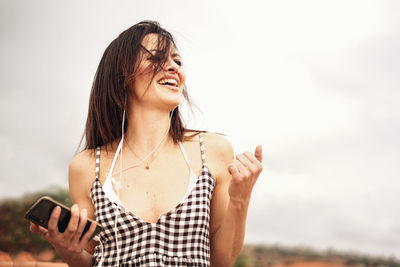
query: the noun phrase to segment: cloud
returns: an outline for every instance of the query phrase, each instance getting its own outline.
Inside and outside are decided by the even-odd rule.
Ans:
[[[4,40],[0,45],[0,165],[3,175],[0,188],[0,196],[17,195],[55,183],[66,185],[68,163],[75,151],[83,131],[91,82],[104,48],[124,29],[144,18],[157,19],[176,35],[186,68],[189,92],[202,111],[196,115],[197,122],[188,121],[190,125],[228,133],[237,153],[253,149],[257,143],[263,144],[265,156],[263,173],[256,185],[249,213],[247,240],[257,242],[300,243],[324,247],[355,248],[371,252],[397,253],[400,212],[396,207],[399,184],[400,112],[398,108],[400,23],[396,1],[338,1],[330,3],[318,1],[241,2],[203,1],[201,5],[194,1],[157,2],[157,9],[154,2],[120,2],[116,5],[105,2],[72,2],[60,5],[44,1],[44,5],[31,4],[20,1],[1,2],[0,15],[0,30]],[[172,10],[169,5],[181,7]],[[208,20],[201,19],[206,13]]]
[[[395,205],[387,206],[387,199],[378,202],[372,195],[359,196],[355,195],[353,202],[344,202],[339,198],[335,201],[323,199],[309,198],[292,196],[278,197],[269,195],[263,198],[263,203],[254,201],[250,209],[248,219],[246,241],[252,243],[278,243],[288,245],[306,244],[317,248],[324,249],[331,247],[342,250],[356,250],[363,253],[370,253],[388,255],[397,255],[396,245],[400,241],[398,235],[400,229],[396,223],[400,215],[389,217],[386,212],[382,212],[382,205],[394,212]],[[377,215],[371,218],[371,213],[375,213]]]

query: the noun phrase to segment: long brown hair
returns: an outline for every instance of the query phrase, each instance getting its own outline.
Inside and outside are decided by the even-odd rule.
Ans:
[[[153,73],[153,78],[166,62],[168,58],[171,45],[176,46],[174,39],[170,33],[161,27],[158,22],[146,20],[136,24],[124,31],[114,40],[110,44],[106,49],[102,57],[96,72],[90,95],[88,114],[85,130],[85,141],[84,149],[92,149],[109,143],[121,137],[121,128],[124,110],[129,110],[131,103],[129,100],[132,85],[137,73],[137,68],[141,60],[141,50],[145,49],[141,44],[144,37],[148,34],[153,33],[157,34],[157,51],[159,51],[157,59],[153,59],[152,67]],[[169,133],[175,143],[183,140],[185,131],[194,131],[186,129],[182,121],[181,114],[178,106],[172,111],[171,125]],[[192,107],[187,91],[186,86],[184,86],[183,95],[190,107]],[[125,123],[125,132],[129,122],[129,116],[127,116]]]

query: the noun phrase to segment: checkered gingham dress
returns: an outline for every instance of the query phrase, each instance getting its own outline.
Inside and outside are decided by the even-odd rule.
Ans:
[[[203,138],[200,132],[199,136],[202,161],[202,170],[192,191],[183,201],[170,211],[160,216],[156,223],[145,222],[134,214],[120,206],[117,225],[118,230],[119,253],[120,257],[119,266],[210,266],[210,242],[209,238],[210,204],[215,183],[214,179],[206,165]],[[91,189],[90,195],[94,204],[96,220],[104,229],[99,235],[103,248],[96,246],[94,254],[94,266],[99,266],[102,258],[102,266],[117,266],[117,249],[114,228],[116,212],[118,205],[108,199],[103,190],[99,179],[100,157],[100,149],[98,147],[96,157],[96,177]]]

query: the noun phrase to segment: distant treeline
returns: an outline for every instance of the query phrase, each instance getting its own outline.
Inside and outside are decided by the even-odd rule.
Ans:
[[[300,261],[312,261],[339,262],[344,265],[376,267],[400,267],[400,261],[393,257],[379,257],[351,252],[341,252],[331,249],[324,251],[320,251],[306,247],[292,247],[273,245],[245,245],[234,266],[237,267],[259,267],[271,266],[279,264],[288,264]],[[27,210],[42,196],[47,195],[64,204],[69,207],[72,205],[67,189],[56,187],[51,187],[47,189],[39,192],[28,194],[18,198],[11,198],[0,200],[0,250],[8,253],[12,255],[22,251],[30,252],[36,254],[49,249],[53,250],[52,246],[46,241],[41,239],[38,234],[34,234],[29,231],[29,223],[24,217]]]
[[[331,248],[327,250],[323,251],[304,246],[299,246],[293,247],[277,245],[251,245],[247,244],[238,258],[234,267],[260,267],[280,265],[288,265],[297,262],[313,262],[317,261],[324,262],[338,263],[345,266],[370,267],[400,267],[400,261],[394,257],[382,257],[369,255],[356,252],[351,252],[339,251]]]
[[[29,222],[24,217],[26,212],[40,197],[45,195],[50,196],[61,203],[65,204],[67,207],[71,206],[71,202],[68,191],[66,189],[58,187],[51,187],[42,191],[24,195],[18,198],[9,198],[0,200],[0,250],[7,252],[12,255],[22,251],[27,251],[35,254],[43,251],[47,249],[54,249],[46,240],[42,240],[40,235],[30,232],[29,227]]]

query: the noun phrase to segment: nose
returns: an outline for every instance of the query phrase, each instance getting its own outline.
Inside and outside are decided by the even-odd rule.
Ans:
[[[166,63],[165,66],[165,68],[168,72],[173,73],[178,73],[180,68],[180,66],[170,57]]]

